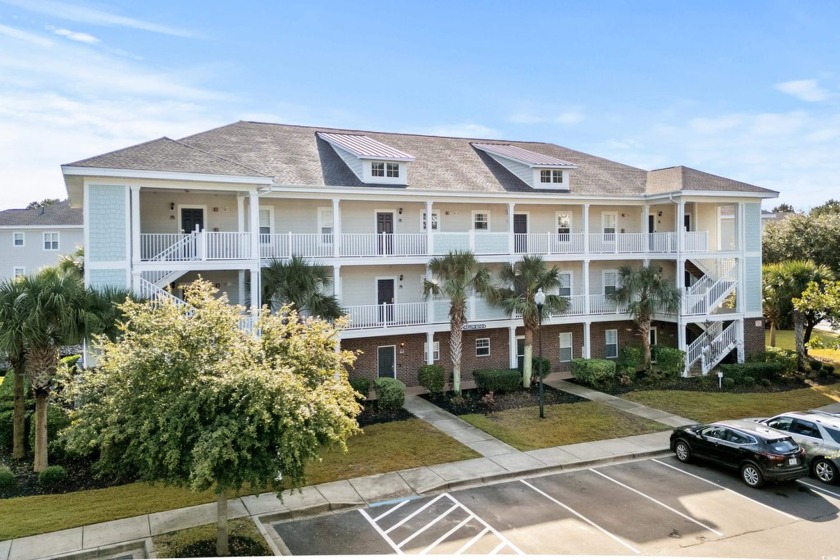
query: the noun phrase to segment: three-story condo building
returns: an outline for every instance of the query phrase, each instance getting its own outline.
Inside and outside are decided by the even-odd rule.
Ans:
[[[394,376],[414,386],[420,364],[438,362],[449,369],[449,301],[423,299],[422,286],[430,259],[458,249],[471,251],[492,270],[525,254],[537,254],[562,271],[563,285],[559,293],[570,299],[569,311],[543,320],[543,354],[561,371],[576,357],[614,357],[638,336],[626,311],[608,300],[621,265],[655,264],[683,293],[680,313],[658,316],[652,338],[687,351],[686,371],[706,372],[733,351],[739,360],[763,347],[761,276],[761,200],[777,196],[774,191],[684,167],[647,171],[548,143],[442,137],[240,122],[177,140],[163,138],[62,166],[71,203],[84,208],[85,275],[88,285],[129,287],[148,297],[170,287],[176,298],[181,287],[201,274],[236,302],[255,308],[260,305],[260,270],[268,261],[299,255],[333,268],[333,289],[349,317],[349,327],[342,334],[341,347],[362,350],[355,372],[372,376]],[[463,369],[465,380],[479,367],[515,367],[523,354],[522,321],[472,296],[464,336]]]

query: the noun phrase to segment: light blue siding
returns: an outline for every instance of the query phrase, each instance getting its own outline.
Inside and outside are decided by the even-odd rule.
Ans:
[[[92,289],[100,289],[108,287],[123,289],[129,288],[126,281],[126,271],[119,269],[89,269],[89,284]]]
[[[532,187],[533,177],[533,170],[528,166],[510,159],[491,154],[487,154],[502,165],[528,185]]]
[[[332,146],[335,151],[360,180],[363,176],[363,162],[359,158],[338,146],[332,145]]]
[[[749,203],[744,205],[744,229],[745,251],[761,251],[761,208],[760,204]]]
[[[85,250],[85,257],[93,262],[124,261],[128,260],[126,241],[128,222],[128,212],[126,194],[126,187],[117,185],[90,185],[88,189],[87,220],[89,231],[89,243]]]
[[[744,290],[746,295],[745,300],[745,310],[748,312],[762,312],[762,288],[761,257],[746,257],[745,262],[745,283]]]

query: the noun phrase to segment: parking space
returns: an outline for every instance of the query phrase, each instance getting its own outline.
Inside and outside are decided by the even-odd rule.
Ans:
[[[840,547],[840,488],[827,486],[811,479],[752,489],[742,484],[736,474],[700,464],[683,465],[671,457],[617,464],[484,486],[419,499],[399,501],[358,510],[271,525],[293,554],[542,554],[731,556],[742,541],[745,556],[815,558],[839,553]],[[806,543],[790,541],[792,529],[811,536]]]

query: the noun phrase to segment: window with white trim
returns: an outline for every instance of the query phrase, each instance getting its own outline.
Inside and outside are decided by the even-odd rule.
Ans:
[[[259,228],[260,244],[270,244],[271,240],[273,216],[273,207],[259,207]]]
[[[560,333],[559,338],[559,359],[560,363],[569,362],[573,359],[573,337],[571,332],[567,333]]]
[[[388,162],[390,163],[386,163],[386,176],[390,178],[399,178],[399,163],[392,163]]]
[[[44,251],[59,251],[59,232],[43,232],[43,247]]]
[[[25,246],[25,232],[13,232],[13,247],[21,247]]]
[[[553,169],[555,170],[540,170],[540,179],[541,183],[563,183],[563,175],[562,170]]]
[[[564,272],[559,272],[558,277],[561,283],[557,295],[564,297],[570,297],[572,294],[572,273],[567,271],[562,271]]]
[[[477,338],[476,341],[476,357],[490,357],[490,338]]]
[[[439,230],[440,216],[439,211],[432,211],[431,230],[435,231]],[[427,216],[426,212],[423,212],[422,217],[422,230],[425,231],[427,230]]]
[[[371,176],[376,177],[385,177],[385,162],[371,162]]]
[[[473,211],[473,228],[476,230],[489,231],[490,219],[490,213],[486,211]]]
[[[618,337],[616,329],[610,329],[605,331],[605,358],[618,358]]]
[[[333,240],[333,219],[334,221],[333,210],[331,207],[320,207],[318,210],[318,234],[319,244],[324,245],[332,244]]]
[[[602,273],[604,295],[614,294],[619,286],[618,270],[604,270]]]
[[[439,361],[440,359],[440,345],[439,341],[434,341],[433,344],[432,357],[434,362]],[[424,343],[424,347],[423,351],[424,353],[424,357],[428,356],[428,343]]]
[[[17,266],[13,268],[13,278],[17,278],[25,276],[25,267],[19,266],[21,267]]]

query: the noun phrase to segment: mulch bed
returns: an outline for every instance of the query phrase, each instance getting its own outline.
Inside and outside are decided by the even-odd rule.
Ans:
[[[439,395],[423,394],[421,397],[452,414],[459,415],[489,412],[488,405],[481,401],[485,394],[477,389],[462,390],[462,399],[453,399],[454,393],[437,394]],[[496,412],[506,410],[539,405],[539,396],[538,385],[534,384],[530,389],[523,388],[511,393],[494,393],[492,411]],[[544,401],[546,405],[575,403],[585,401],[585,399],[554,389],[544,385]]]
[[[76,491],[105,488],[119,484],[133,482],[133,480],[116,480],[112,478],[102,478],[93,476],[91,468],[93,460],[76,458],[61,460],[51,460],[51,465],[61,465],[65,470],[68,476],[60,485],[48,489],[41,486],[38,479],[38,474],[32,470],[33,458],[30,456],[22,460],[16,460],[12,458],[10,453],[4,450],[0,450],[0,463],[9,467],[15,475],[17,480],[17,485],[11,489],[0,489],[0,498],[6,498],[27,496],[43,494],[62,494]]]
[[[356,418],[360,427],[370,426],[375,424],[406,420],[414,418],[414,415],[402,408],[396,411],[387,411],[379,410],[375,401],[367,401],[364,405],[363,412]]]

